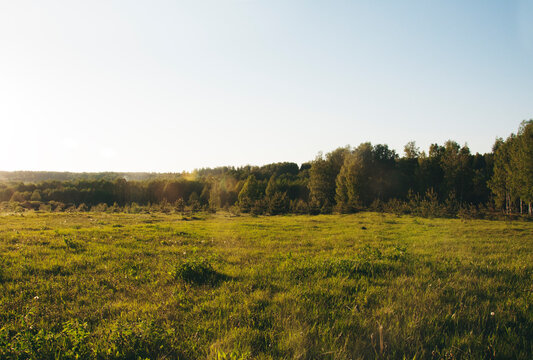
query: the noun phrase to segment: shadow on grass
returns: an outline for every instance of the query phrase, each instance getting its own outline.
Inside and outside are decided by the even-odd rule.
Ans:
[[[193,285],[206,285],[215,286],[224,281],[227,281],[233,279],[231,277],[216,270],[208,259],[198,257],[194,257],[185,260],[175,265],[172,274],[175,280],[180,280]]]

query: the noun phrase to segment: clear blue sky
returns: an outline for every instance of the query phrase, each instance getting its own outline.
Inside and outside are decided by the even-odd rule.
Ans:
[[[290,1],[219,0],[161,1],[53,1],[0,0],[0,170],[119,171],[182,171],[207,166],[261,164],[282,161],[304,162],[313,159],[319,151],[327,152],[344,145],[365,142],[384,143],[402,153],[403,145],[413,139],[425,151],[431,143],[452,139],[469,145],[472,152],[489,152],[497,136],[505,137],[516,131],[521,121],[533,117],[533,0],[511,1]]]

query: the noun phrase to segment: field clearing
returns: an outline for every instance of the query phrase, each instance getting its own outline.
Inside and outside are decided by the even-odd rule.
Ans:
[[[430,219],[372,213],[309,216],[231,217],[224,213],[183,220],[182,215],[103,213],[28,213],[0,215],[0,358],[225,359],[357,359],[362,358],[419,359],[533,359],[533,223],[476,220]]]

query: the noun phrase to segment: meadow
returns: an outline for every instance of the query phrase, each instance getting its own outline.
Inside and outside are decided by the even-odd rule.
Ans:
[[[140,214],[83,212],[77,213],[30,212],[0,215],[0,358],[7,359],[529,359],[533,358],[533,223],[524,221],[499,221],[419,218],[376,213],[360,213],[351,215],[285,216],[234,216],[224,213],[187,216],[160,213]]]

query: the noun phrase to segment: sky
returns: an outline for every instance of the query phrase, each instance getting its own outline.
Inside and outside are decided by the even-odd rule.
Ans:
[[[300,163],[314,159],[320,151],[326,153],[338,147],[366,142],[387,144],[401,154],[406,143],[413,140],[426,152],[431,143],[443,144],[448,138],[467,145],[472,152],[490,152],[495,139],[517,131],[520,122],[533,116],[533,0],[354,1],[244,0],[137,1],[131,0],[56,1],[0,0],[0,170],[184,172],[203,167],[257,165],[285,161]]]

